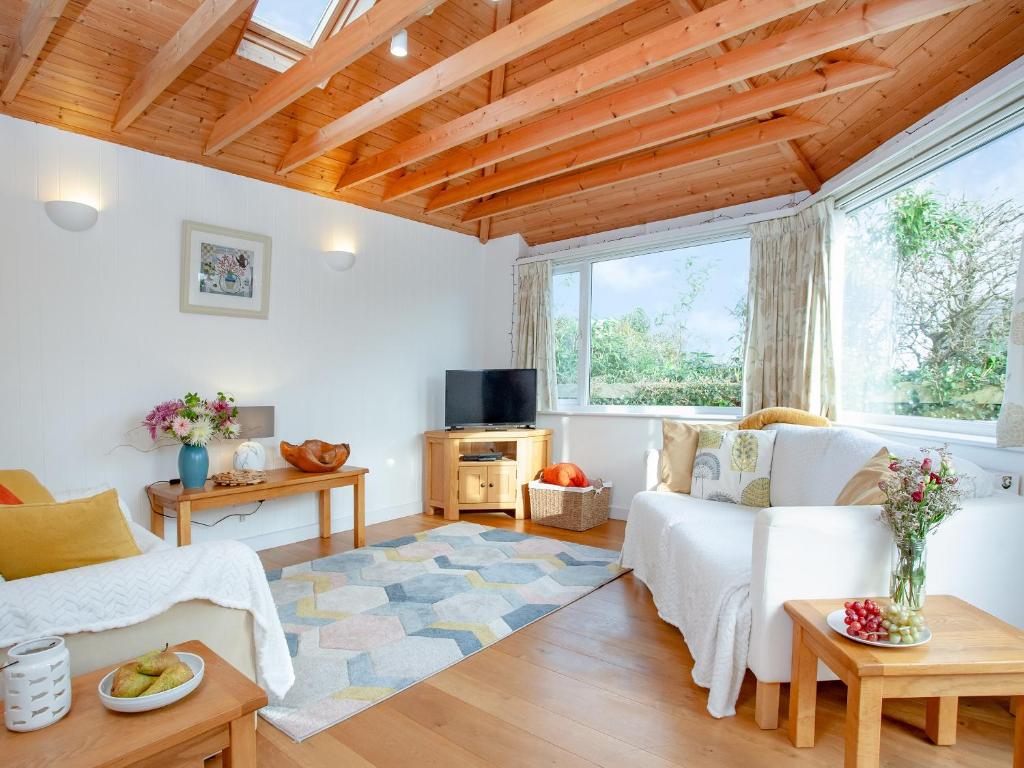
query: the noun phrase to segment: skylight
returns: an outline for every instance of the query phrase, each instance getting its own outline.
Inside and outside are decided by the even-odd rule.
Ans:
[[[259,0],[252,18],[255,24],[308,48],[314,47],[321,38],[362,15],[374,5],[374,0]]]
[[[340,0],[259,0],[252,18],[257,23],[304,45],[312,46]]]

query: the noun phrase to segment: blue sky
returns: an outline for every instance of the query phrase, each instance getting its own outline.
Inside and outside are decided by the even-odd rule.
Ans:
[[[1011,197],[1024,202],[1024,128],[1018,128],[925,177],[921,182],[942,193],[982,201],[998,201]]]
[[[731,338],[743,329],[727,312],[746,294],[749,264],[749,239],[739,239],[725,242],[604,261],[594,264],[592,275],[592,315],[594,319],[623,316],[639,306],[652,316],[671,310],[686,285],[688,274],[686,266],[689,256],[694,259],[696,269],[706,265],[710,276],[704,291],[698,296],[687,319],[690,351],[707,352],[720,359],[727,359],[735,346]],[[578,281],[567,287],[564,279],[555,281],[555,314],[577,313]]]

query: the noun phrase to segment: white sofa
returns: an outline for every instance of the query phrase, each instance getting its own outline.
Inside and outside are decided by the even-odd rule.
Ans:
[[[235,541],[214,542],[178,548],[170,546],[131,520],[129,512],[121,502],[132,534],[142,554],[136,557],[0,583],[0,650],[28,639],[51,634],[64,636],[69,649],[73,675],[112,665],[168,643],[199,640],[253,680],[277,695],[285,695],[294,678],[288,647],[260,561],[253,550]],[[57,500],[86,496],[104,489],[96,488],[57,494]]]
[[[777,434],[771,473],[771,507],[761,510],[657,490],[658,450],[645,454],[646,490],[632,500],[623,549],[623,560],[650,589],[662,618],[680,628],[695,660],[694,680],[710,690],[708,710],[715,716],[732,715],[743,674],[748,667],[758,680],[754,716],[761,728],[777,727],[779,685],[790,680],[792,624],[781,607],[786,600],[805,598],[839,598],[887,594],[892,539],[875,506],[837,507],[832,504],[845,483],[884,445],[898,455],[919,455],[917,447],[893,443],[859,430],[772,425]],[[995,493],[990,476],[974,464],[953,458],[958,470],[974,476],[965,484],[982,497],[966,499],[960,513],[929,539],[927,591],[955,594],[1018,626],[1024,624],[1024,578],[1018,564],[1024,532],[1024,500],[1014,494]],[[819,679],[836,679],[823,667],[819,667]]]

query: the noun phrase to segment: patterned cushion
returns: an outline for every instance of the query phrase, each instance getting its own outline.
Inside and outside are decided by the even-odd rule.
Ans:
[[[705,428],[700,431],[696,456],[694,460],[690,495],[704,499],[762,508],[770,506],[770,478],[773,452],[776,434],[772,432],[753,430],[731,431]]]

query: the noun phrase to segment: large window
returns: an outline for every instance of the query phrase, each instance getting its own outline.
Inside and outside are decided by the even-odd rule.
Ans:
[[[750,240],[738,237],[725,241],[610,259],[600,259],[559,267],[554,277],[553,292],[558,397],[562,404],[618,406],[686,406],[704,409],[738,409],[741,405],[743,344]]]
[[[848,216],[840,355],[840,403],[845,413],[854,412],[874,419],[878,414],[989,422],[998,416],[1006,372],[1006,347],[1013,294],[1024,231],[1024,129],[1017,129],[857,210]]]

